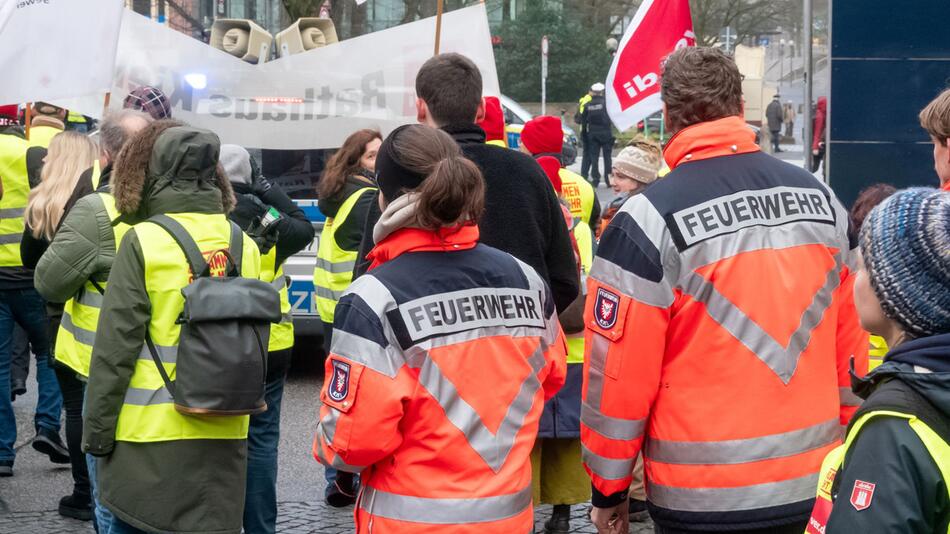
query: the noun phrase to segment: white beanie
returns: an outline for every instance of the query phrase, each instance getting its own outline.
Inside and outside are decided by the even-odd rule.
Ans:
[[[220,149],[220,155],[219,160],[225,174],[229,181],[235,184],[241,184],[250,185],[252,182],[252,171],[250,161],[250,154],[246,149],[238,145],[228,144],[223,144]]]

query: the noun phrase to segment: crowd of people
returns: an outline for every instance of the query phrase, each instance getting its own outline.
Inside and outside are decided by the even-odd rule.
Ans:
[[[764,154],[742,118],[741,77],[732,59],[714,48],[686,48],[668,57],[660,83],[670,141],[663,147],[639,137],[614,156],[611,124],[601,124],[604,85],[596,84],[580,113],[586,146],[580,176],[567,168],[560,118],[541,116],[523,126],[520,151],[506,149],[497,99],[483,98],[479,68],[460,54],[439,54],[423,64],[416,79],[418,123],[390,131],[356,130],[330,159],[319,182],[319,207],[326,217],[314,268],[314,289],[327,352],[312,454],[326,469],[325,499],[332,507],[354,506],[355,532],[532,533],[535,504],[554,505],[543,532],[561,534],[572,530],[572,507],[591,505],[588,517],[600,534],[615,534],[650,516],[658,533],[742,532],[749,533],[945,532],[950,524],[950,359],[950,89],[921,111],[920,122],[931,138],[942,190],[872,185],[847,212],[830,187],[808,172]],[[104,117],[94,138],[65,128],[66,109],[36,103],[28,137],[16,123],[16,108],[0,108],[0,458],[0,477],[14,476],[16,427],[11,403],[26,384],[13,361],[35,355],[38,391],[33,448],[72,469],[73,489],[59,502],[61,515],[93,521],[97,532],[276,532],[280,406],[295,339],[283,263],[314,240],[313,225],[242,146],[221,144],[215,133],[172,120],[167,98],[146,86]],[[595,195],[601,154],[616,198],[602,207]]]

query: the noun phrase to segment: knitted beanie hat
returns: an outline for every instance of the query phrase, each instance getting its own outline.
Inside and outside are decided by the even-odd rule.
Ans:
[[[533,155],[542,154],[560,154],[563,146],[563,133],[561,120],[557,117],[551,116],[540,116],[532,119],[525,124],[521,134],[521,141],[525,148]]]
[[[541,166],[552,185],[556,193],[560,195],[562,192],[562,181],[559,174],[561,167],[560,161],[556,158],[549,156],[543,156],[537,159],[538,164]]]
[[[142,111],[150,115],[155,120],[159,120],[171,118],[171,105],[166,95],[159,88],[148,86],[142,86],[131,91],[124,101],[123,106],[126,109],[134,109]]]
[[[485,114],[483,120],[477,124],[486,132],[486,141],[506,141],[506,135],[504,117],[504,113],[499,98],[493,96],[485,97]]]
[[[246,149],[238,145],[228,144],[223,144],[220,148],[220,152],[219,161],[224,171],[225,175],[232,184],[238,184],[251,185],[253,176],[250,155]]]
[[[656,180],[661,161],[661,153],[659,147],[646,141],[636,141],[624,148],[613,160],[613,172],[638,181],[645,184],[650,184]]]
[[[900,324],[905,331],[915,337],[923,337],[950,332],[950,194],[930,188],[912,188],[895,194],[876,207],[866,219],[860,234],[860,247],[871,285],[886,316]]]

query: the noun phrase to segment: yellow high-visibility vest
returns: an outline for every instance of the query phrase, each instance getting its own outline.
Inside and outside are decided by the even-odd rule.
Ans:
[[[272,324],[271,326],[268,350],[270,352],[292,348],[294,344],[294,328],[287,284],[282,282],[279,289],[281,311],[282,317],[280,323]],[[276,280],[284,280],[283,264],[275,267],[276,257],[276,247],[272,247],[267,254],[261,256],[261,280],[270,283]]]
[[[62,318],[56,339],[55,354],[56,360],[66,365],[83,377],[88,377],[92,351],[94,345],[103,295],[99,289],[105,290],[108,282],[87,280],[78,294],[69,299],[65,304]],[[123,223],[114,224],[120,213],[116,210],[114,197],[108,193],[98,193],[93,196],[101,201],[113,225],[114,249],[117,251],[123,237],[131,226]]]
[[[24,214],[27,206],[30,189],[26,158],[26,153],[30,146],[27,141],[13,135],[0,135],[0,178],[3,188],[3,195],[0,199],[0,267],[19,267],[23,265],[20,253],[20,244],[24,230]]]
[[[580,254],[581,266],[581,291],[586,293],[586,281],[592,265],[593,259],[593,235],[590,226],[582,220],[577,220],[573,232],[578,248]],[[567,364],[583,363],[585,350],[584,331],[573,334],[567,335],[567,345],[568,349],[567,360]]]
[[[596,194],[592,185],[581,176],[563,167],[559,172],[559,176],[562,182],[562,191],[561,196],[567,201],[569,210],[574,218],[579,218],[588,225],[592,224],[590,220],[592,213],[593,205],[596,201]]]
[[[183,415],[175,409],[172,395],[167,389],[147,346],[144,342],[117,420],[116,440],[132,442],[155,442],[191,439],[244,439],[247,435],[249,416],[205,416]],[[144,277],[151,310],[148,332],[158,352],[168,377],[174,382],[180,330],[177,320],[183,310],[184,300],[180,290],[190,283],[192,275],[185,254],[169,233],[154,223],[144,222],[133,227],[142,250],[145,270]],[[177,213],[167,215],[183,226],[206,256],[229,247],[232,223],[222,214]],[[245,234],[240,275],[250,278],[260,278],[260,255],[257,245]]]
[[[358,251],[350,251],[342,249],[337,245],[335,237],[336,229],[342,225],[363,193],[374,190],[374,187],[364,187],[354,192],[344,201],[335,217],[327,219],[320,237],[314,273],[314,284],[318,312],[323,322],[333,324],[335,308],[342,294],[348,287],[352,281],[352,275],[357,259]]]
[[[33,126],[29,129],[29,142],[30,146],[48,148],[53,137],[63,132],[63,130],[55,127],[43,125]]]

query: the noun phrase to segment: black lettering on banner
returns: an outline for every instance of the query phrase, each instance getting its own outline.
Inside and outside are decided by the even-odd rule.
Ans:
[[[398,310],[412,340],[420,340],[436,335],[458,332],[484,327],[533,327],[544,329],[546,324],[540,314],[542,293],[525,289],[503,288],[476,288],[425,297],[402,304]]]
[[[219,118],[227,118],[230,114],[229,110],[230,108],[230,100],[227,96],[221,95],[212,95],[208,98],[211,102],[209,106],[209,114],[214,117]]]
[[[756,225],[775,226],[804,221],[818,222],[834,225],[834,216],[824,196],[814,193],[814,189],[782,186],[763,190],[744,191],[712,199],[672,214],[671,217],[687,247],[701,241]]]

